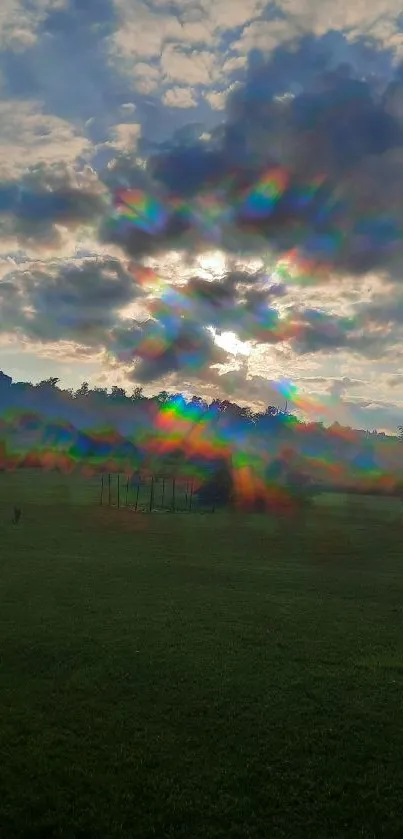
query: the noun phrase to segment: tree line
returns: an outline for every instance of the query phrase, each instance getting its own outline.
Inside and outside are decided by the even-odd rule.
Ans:
[[[270,405],[262,412],[229,401],[214,399],[210,403],[198,396],[186,398],[180,393],[161,392],[148,397],[139,386],[129,394],[121,387],[91,388],[86,381],[77,389],[61,389],[56,376],[35,384],[15,381],[0,372],[0,467],[41,466],[161,476],[192,478],[197,491],[209,486],[210,500],[221,484],[221,497],[249,497],[250,504],[263,504],[267,494],[278,494],[281,488],[314,486],[366,491],[395,492],[403,479],[402,445],[399,438],[334,424],[328,427],[319,422],[304,422],[291,414],[288,409]]]

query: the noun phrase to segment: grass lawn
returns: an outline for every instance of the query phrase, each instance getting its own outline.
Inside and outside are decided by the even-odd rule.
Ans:
[[[35,476],[37,493],[28,488],[29,478],[0,475],[0,839],[102,839],[159,838],[320,839],[403,837],[403,527],[391,506],[356,504],[352,515],[348,500],[335,513],[328,502],[310,513],[306,526],[272,522],[261,516],[141,515],[84,504],[94,497],[72,482],[65,506],[54,491],[55,476]],[[10,523],[12,505],[20,500],[24,512],[18,528]]]

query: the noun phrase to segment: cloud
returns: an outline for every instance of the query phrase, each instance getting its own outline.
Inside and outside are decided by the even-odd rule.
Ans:
[[[353,387],[360,387],[366,384],[362,380],[358,379],[353,379],[345,375],[342,379],[334,379],[330,385],[329,392],[332,397],[338,398],[342,396],[347,390]]]
[[[259,19],[252,22],[245,26],[239,39],[233,43],[232,47],[235,52],[244,55],[255,49],[262,50],[267,56],[280,42],[285,42],[298,33],[298,28],[292,19],[286,18],[285,19],[266,21]]]
[[[207,329],[191,319],[185,321],[179,318],[171,317],[166,322],[156,319],[150,319],[143,324],[133,323],[116,327],[112,332],[108,350],[120,361],[127,364],[134,362],[130,372],[130,377],[137,382],[148,383],[158,380],[171,373],[183,373],[190,370],[195,371],[198,377],[203,378],[203,370],[214,364],[224,363],[228,358],[227,354],[214,343],[213,337]]]
[[[141,134],[141,125],[138,123],[122,123],[114,124],[112,131],[113,135],[113,144],[116,149],[127,150],[125,149],[132,151],[136,147],[138,139]]]
[[[281,284],[272,282],[264,273],[255,272],[229,271],[218,280],[211,281],[195,275],[181,284],[164,283],[149,269],[145,270],[132,265],[133,277],[147,295],[142,300],[143,310],[148,313],[147,326],[135,324],[129,328],[119,327],[109,350],[127,364],[139,357],[144,361],[140,368],[142,381],[151,380],[170,372],[191,366],[201,374],[211,358],[202,348],[199,354],[193,348],[187,353],[179,351],[185,323],[187,336],[194,330],[197,346],[203,335],[201,347],[213,345],[213,335],[231,332],[251,346],[287,345],[298,357],[344,350],[352,351],[365,357],[379,350],[386,336],[367,334],[359,318],[336,315],[320,310],[287,305],[281,314],[275,304],[283,298],[285,291]],[[143,274],[149,285],[148,296],[143,288]]]
[[[183,8],[180,3],[171,3],[157,4],[142,2],[138,0],[131,2],[124,0],[116,0],[116,7],[119,19],[119,24],[116,28],[111,38],[111,51],[118,61],[124,61],[129,73],[134,62],[142,58],[152,59],[161,57],[165,43],[184,44],[190,46],[215,43],[214,22],[209,20],[202,7],[198,10],[189,4],[189,8]]]
[[[129,255],[141,257],[171,249],[193,252],[204,248],[213,230],[220,247],[230,253],[261,254],[268,250],[280,256],[292,254],[296,264],[325,267],[329,271],[362,275],[378,269],[395,276],[402,253],[403,214],[401,208],[403,131],[400,103],[403,86],[398,76],[381,92],[374,81],[361,79],[348,64],[334,66],[328,38],[318,39],[308,36],[292,44],[276,48],[267,62],[256,52],[250,56],[245,84],[235,89],[228,97],[225,124],[213,132],[210,140],[176,138],[151,152],[145,168],[150,196],[166,215],[166,224],[156,232],[142,232],[133,225],[126,226],[124,234],[107,226],[100,237],[119,244]],[[207,230],[195,220],[199,195],[209,194],[215,221]],[[284,97],[293,77],[305,88]],[[131,174],[134,185],[139,176],[134,165]]]
[[[219,111],[224,110],[225,106],[226,97],[224,92],[220,91],[210,91],[205,94],[205,99],[210,105],[213,109]]]
[[[193,50],[189,53],[181,49],[176,45],[168,45],[163,52],[161,58],[161,66],[164,78],[170,81],[176,82],[182,82],[185,78],[189,84],[198,85],[205,85],[215,80],[219,70],[215,57],[211,52]]]
[[[213,381],[216,386],[216,393],[224,393],[233,400],[243,405],[252,406],[256,409],[264,408],[270,405],[282,409],[284,406],[285,401],[281,391],[281,386],[280,382],[274,379],[258,375],[249,375],[246,369],[242,367],[240,369],[227,371],[227,372],[215,375]]]
[[[399,36],[399,18],[401,10],[396,0],[382,0],[374,7],[361,0],[352,3],[347,0],[335,4],[330,0],[322,0],[318,2],[311,0],[278,0],[278,6],[297,27],[321,36],[330,30],[339,30],[348,34],[349,39],[353,40],[365,36],[368,42],[377,42],[377,47],[394,46],[397,50],[402,40]]]
[[[137,62],[133,67],[131,71],[131,75],[134,81],[134,85],[138,91],[146,95],[156,91],[161,81],[161,74],[158,68],[151,64],[148,64],[144,62]]]
[[[285,287],[263,272],[228,271],[219,279],[210,281],[198,276],[191,276],[187,281],[173,284],[159,279],[151,269],[132,266],[133,279],[143,291],[142,306],[147,318],[147,326],[136,324],[129,328],[118,327],[117,345],[109,347],[122,362],[129,363],[137,358],[143,359],[141,370],[142,381],[152,380],[172,371],[191,366],[200,372],[208,363],[209,354],[181,353],[178,349],[185,323],[188,335],[193,329],[198,343],[200,336],[208,337],[207,344],[212,346],[213,336],[230,331],[251,347],[286,345],[297,357],[347,350],[363,357],[373,357],[389,343],[389,333],[368,330],[367,321],[361,317],[332,314],[322,310],[287,304],[280,313],[278,306],[285,294]]]
[[[281,285],[272,282],[263,274],[232,271],[225,274],[221,279],[212,282],[196,276],[192,278],[178,289],[169,286],[162,298],[168,307],[176,307],[178,311],[186,313],[190,311],[195,320],[219,331],[234,331],[241,341],[256,341],[274,343],[285,339],[288,326],[282,323],[278,311],[273,306],[273,301],[282,296],[283,290]],[[253,288],[249,287],[251,283],[255,284]]]
[[[40,3],[36,3],[28,7],[17,0],[3,0],[2,5],[2,14],[0,20],[0,47],[7,47],[9,50],[17,53],[32,45],[35,41],[37,36],[37,30],[43,17],[46,13],[46,9],[52,5],[52,0],[44,0]]]
[[[90,146],[88,139],[70,123],[56,116],[45,114],[41,101],[0,101],[0,172],[9,177],[18,176],[29,166],[37,166],[41,163],[51,164],[55,163],[74,164],[79,156],[88,153]]]
[[[92,353],[107,351],[135,381],[190,383],[254,402],[266,386],[267,402],[280,369],[323,373],[334,400],[340,400],[364,363],[372,374],[384,358],[391,376],[402,351],[400,297],[396,290],[401,280],[403,83],[401,22],[396,0],[382,0],[380,9],[362,2],[334,4],[291,0],[268,3],[261,0],[152,0],[3,0],[0,24],[0,228],[2,248],[15,263],[1,264],[2,329],[17,329],[22,346],[42,346],[56,355],[57,339]],[[116,301],[102,307],[80,300],[79,282],[92,286],[92,271],[109,288],[108,270],[76,264],[77,280],[67,279],[59,261],[23,263],[35,250],[43,261],[45,248],[54,253],[100,251],[155,265],[158,274],[174,280],[169,288],[144,290],[124,265],[127,294],[116,278]],[[261,256],[267,271],[212,271],[209,279],[193,265],[198,255],[213,248],[247,261]],[[233,331],[252,348],[248,372],[226,369],[240,360],[218,349],[213,334]],[[136,225],[134,208],[125,215],[113,217],[117,190],[139,188],[150,209]],[[121,309],[139,304],[149,322],[135,327]],[[60,301],[56,287],[70,284],[70,304]],[[378,295],[367,289],[369,273],[384,290]],[[278,260],[288,268],[278,277],[271,273]],[[130,355],[119,361],[122,345]]]
[[[362,379],[354,379],[344,375],[342,378],[331,378],[323,376],[298,376],[294,377],[294,381],[299,383],[300,386],[313,385],[319,385],[322,391],[330,393],[333,396],[339,396],[351,387],[360,387],[366,384]]]
[[[398,426],[402,424],[403,414],[403,402],[397,403],[386,400],[385,401],[375,400],[353,400],[344,400],[342,404],[345,415],[351,427],[363,429],[376,429],[389,433],[396,434]]]
[[[110,139],[110,129],[115,122],[119,122],[119,108],[126,102],[130,101],[133,87],[110,61],[109,40],[118,26],[118,17],[114,0],[85,0],[64,0],[60,2],[50,1],[35,3],[15,2],[22,22],[29,21],[28,6],[35,10],[34,36],[23,50],[16,50],[5,39],[0,56],[0,70],[3,81],[3,95],[11,100],[34,100],[42,103],[42,111],[73,123],[83,131],[91,117],[89,137],[99,143]]]
[[[373,324],[383,326],[388,326],[403,325],[403,294],[394,290],[389,289],[389,293],[380,293],[373,295],[370,301],[362,305],[361,310],[361,314],[367,324]]]
[[[273,5],[272,3],[267,4],[266,0],[221,0],[221,2],[212,2],[212,0],[202,0],[201,5],[207,15],[214,29],[223,32],[227,30],[234,30],[242,26],[248,21],[255,17],[259,17],[267,5]]]
[[[57,250],[62,244],[64,230],[77,231],[81,227],[88,226],[95,228],[97,222],[105,211],[105,198],[104,191],[89,168],[79,175],[69,166],[58,164],[49,165],[39,164],[28,168],[19,180],[3,180],[0,184],[0,230],[4,242],[12,245],[14,242],[26,248],[37,249],[45,248]]]
[[[194,92],[190,87],[177,87],[168,88],[163,97],[163,103],[169,107],[182,108],[190,108],[195,107],[197,103]]]
[[[403,374],[397,374],[390,377],[387,382],[390,387],[395,388],[399,386],[403,385]]]
[[[143,291],[134,281],[132,273],[115,258],[86,259],[72,263],[55,262],[34,264],[24,270],[10,270],[0,281],[0,330],[7,335],[18,334],[21,340],[47,343],[69,341],[97,352],[103,349],[126,366],[132,378],[144,382],[151,382],[169,373],[192,369],[202,375],[203,368],[227,361],[228,355],[215,344],[212,333],[190,316],[185,320],[153,297],[146,299]],[[149,310],[150,314],[145,322],[139,323],[124,317],[124,309],[139,300],[145,311]]]
[[[132,303],[141,294],[134,285],[131,275],[117,259],[106,259],[84,260],[78,263],[35,263],[25,270],[12,270],[0,280],[0,331],[6,334],[17,334],[22,338],[45,343],[59,341],[72,341],[98,351],[106,344],[108,332],[115,327],[120,318],[120,310]]]
[[[293,339],[293,348],[299,354],[316,352],[326,350],[336,350],[359,342],[362,333],[356,331],[353,319],[341,317],[318,310],[304,310],[299,318],[292,315],[291,328],[295,335]]]

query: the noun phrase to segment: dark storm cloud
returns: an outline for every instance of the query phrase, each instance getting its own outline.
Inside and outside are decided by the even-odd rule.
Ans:
[[[312,309],[302,311],[301,316],[292,321],[296,333],[293,343],[294,348],[299,354],[310,353],[326,350],[339,349],[356,343],[356,335],[355,322],[350,318],[346,318]]]
[[[213,364],[224,363],[229,356],[216,345],[210,331],[191,319],[185,321],[178,319],[165,324],[155,319],[151,319],[142,324],[137,322],[118,326],[112,331],[108,345],[109,351],[123,363],[133,363],[132,378],[137,381],[147,383],[157,380],[168,374],[184,371],[193,371],[198,375],[203,375],[203,371]]]
[[[395,355],[402,338],[400,323],[384,322],[369,319],[365,303],[355,311],[354,316],[346,317],[315,309],[305,309],[298,312],[290,310],[289,329],[289,339],[293,350],[299,355],[327,352],[346,350],[364,358],[378,360],[383,357]]]
[[[281,323],[278,311],[273,307],[273,301],[283,293],[283,289],[277,284],[271,284],[268,278],[256,273],[254,275],[256,288],[250,288],[251,275],[247,274],[248,284],[244,283],[246,275],[242,272],[228,272],[220,279],[211,281],[195,276],[179,286],[167,284],[159,297],[152,298],[150,302],[150,310],[155,318],[169,322],[171,317],[187,319],[194,323],[212,327],[217,331],[235,331],[241,340],[258,340],[271,343],[284,338],[284,328]]]
[[[43,342],[69,340],[91,347],[100,347],[105,343],[108,331],[114,327],[119,317],[119,310],[137,298],[139,292],[133,285],[132,277],[116,259],[85,260],[81,265],[66,263],[61,269],[59,264],[51,264],[43,268],[9,272],[0,283],[0,329],[4,332],[17,332],[22,336]]]
[[[197,344],[203,336],[212,347],[211,328],[217,333],[234,332],[241,341],[272,345],[287,342],[296,353],[303,354],[352,349],[365,355],[372,349],[372,336],[365,334],[361,318],[330,314],[318,309],[305,309],[287,305],[281,313],[274,305],[276,297],[284,291],[263,275],[255,274],[256,288],[251,288],[243,282],[245,276],[240,272],[228,272],[219,280],[209,281],[197,276],[180,285],[165,284],[161,293],[148,298],[147,305],[151,317],[145,326],[137,325],[118,331],[109,348],[121,361],[129,362],[142,357],[143,381],[149,374],[154,378],[154,369],[170,371],[193,365],[201,369],[211,362],[208,352],[197,361],[194,346],[187,352],[178,352],[185,324],[187,335],[194,334]],[[148,364],[149,353],[153,357]],[[156,353],[158,364],[153,360]]]
[[[281,254],[295,248],[300,257],[328,266],[335,271],[363,274],[376,268],[393,271],[402,248],[403,217],[401,196],[403,185],[403,110],[399,104],[403,95],[403,71],[398,67],[393,79],[361,78],[355,62],[335,66],[332,32],[322,38],[306,37],[295,43],[278,47],[267,62],[255,53],[250,58],[245,82],[229,95],[224,124],[217,129],[210,141],[194,138],[182,142],[177,138],[149,155],[145,173],[132,168],[133,183],[137,185],[139,177],[151,179],[156,199],[172,207],[172,198],[182,207],[171,211],[166,226],[153,233],[151,224],[147,233],[134,226],[104,226],[100,238],[120,243],[130,255],[139,257],[168,249],[194,250],[204,246],[208,237],[192,216],[195,201],[204,192],[224,192],[226,204],[234,214],[231,222],[217,221],[217,245],[230,252],[259,253],[268,249]],[[286,178],[277,195],[270,199],[264,197],[265,171],[279,166]],[[290,96],[291,79],[298,80],[298,91]],[[348,57],[349,47],[344,39],[344,53]]]
[[[72,230],[86,224],[95,225],[96,221],[105,211],[105,200],[100,189],[92,182],[77,184],[67,167],[39,165],[28,170],[19,181],[0,181],[0,230],[3,237],[15,237],[21,245],[28,243],[40,249],[43,244],[58,247],[59,238],[58,225]]]
[[[266,281],[265,290],[251,289],[245,282],[246,277],[250,281],[250,274],[239,272],[227,272],[219,281],[211,282],[196,276],[181,285],[165,285],[160,295],[149,297],[145,304],[151,316],[144,324],[136,323],[117,326],[111,334],[108,346],[111,355],[127,365],[133,364],[133,377],[143,382],[150,382],[170,374],[182,372],[212,381],[211,367],[215,364],[225,363],[228,359],[228,354],[218,347],[214,340],[212,328],[218,333],[225,331],[235,331],[240,339],[274,343],[299,334],[301,328],[299,323],[290,331],[289,323],[281,324],[278,312],[270,304],[274,294],[280,294],[278,285],[272,284],[262,275],[255,274],[255,283]]]
[[[193,277],[182,287],[169,286],[161,297],[146,297],[142,289],[134,283],[132,274],[116,258],[85,259],[81,264],[67,263],[61,268],[59,263],[9,272],[0,282],[0,330],[43,343],[61,340],[69,340],[97,351],[105,348],[109,354],[132,369],[132,378],[142,382],[151,382],[169,374],[185,372],[205,378],[212,365],[225,363],[230,356],[215,344],[211,326],[217,331],[235,331],[241,339],[271,344],[288,341],[300,354],[355,345],[354,326],[349,320],[311,310],[303,311],[287,310],[282,318],[270,304],[271,287],[258,291],[253,301],[243,297],[245,286],[239,282],[243,275],[227,273],[220,284]],[[120,311],[140,297],[143,308],[150,312],[150,317],[143,323],[122,321]]]
[[[247,275],[247,283],[240,272],[229,272],[220,280],[210,281],[197,277],[192,278],[181,288],[190,299],[198,317],[207,317],[209,311],[212,318],[212,325],[222,328],[240,325],[242,318],[248,315],[252,317],[270,309],[274,300],[283,296],[284,292],[283,286],[274,283],[270,284],[267,278],[263,278],[257,273]],[[247,287],[253,282],[256,284],[256,288]]]
[[[236,303],[237,295],[237,286],[232,282],[232,278],[227,276],[221,280],[213,282],[198,277],[194,277],[189,280],[185,287],[186,292],[191,296],[195,303],[205,304],[210,306],[215,309],[225,308]]]
[[[289,306],[281,314],[275,305],[276,298],[283,296],[284,290],[281,285],[271,284],[269,278],[258,273],[254,273],[256,289],[244,283],[244,275],[239,272],[230,272],[221,279],[211,282],[195,276],[179,289],[172,288],[176,296],[171,296],[169,292],[161,297],[179,314],[187,314],[197,323],[202,323],[213,327],[218,331],[234,331],[241,340],[272,344],[290,340],[295,351],[301,354],[340,349],[348,346],[364,347],[365,343],[362,333],[362,321],[358,318],[330,314],[318,309],[306,309]]]
[[[382,326],[393,325],[403,325],[403,299],[402,295],[395,295],[378,294],[374,296],[370,302],[362,305],[360,310],[362,316],[368,324],[377,324]]]

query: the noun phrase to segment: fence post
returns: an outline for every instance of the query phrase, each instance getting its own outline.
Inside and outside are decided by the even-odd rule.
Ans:
[[[108,505],[111,506],[111,476],[109,472],[108,477]]]
[[[176,481],[175,477],[173,477],[172,482],[172,512],[175,513],[176,511],[176,498],[175,493],[176,485]]]
[[[161,503],[162,509],[164,508],[164,504],[165,488],[165,479],[163,476],[162,481],[162,496]]]
[[[127,507],[128,505],[128,501],[129,483],[129,477],[127,477],[126,488],[125,506]]]
[[[154,478],[155,477],[151,476],[150,495],[149,511],[150,513],[152,512],[154,497]]]
[[[136,495],[135,508],[135,512],[137,512],[138,506],[139,495],[140,487],[140,474],[138,477],[137,491]]]
[[[189,511],[191,511],[192,507],[193,494],[194,488],[193,481],[191,481],[190,491],[189,502]]]
[[[101,477],[101,488],[100,503],[101,507],[103,505],[103,501],[104,483],[104,476],[102,472]]]
[[[120,505],[120,475],[118,472],[117,479],[117,506],[119,509]]]

